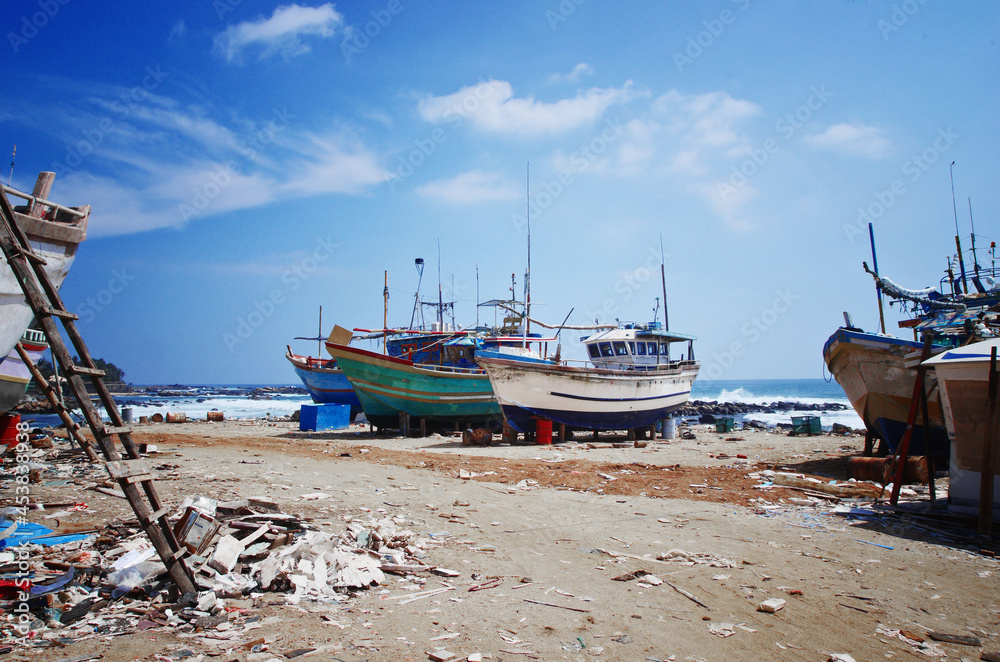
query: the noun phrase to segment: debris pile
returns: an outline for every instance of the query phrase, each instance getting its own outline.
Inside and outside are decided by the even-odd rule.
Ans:
[[[351,520],[340,534],[316,530],[307,519],[277,511],[275,503],[263,498],[224,503],[201,497],[188,497],[175,511],[177,540],[191,553],[185,559],[199,592],[180,595],[150,543],[135,521],[98,527],[95,535],[53,536],[50,529],[23,521],[9,508],[10,520],[0,520],[0,654],[18,647],[47,647],[95,637],[120,635],[156,628],[170,628],[180,632],[235,631],[253,621],[250,609],[263,603],[264,591],[285,593],[284,602],[294,604],[304,601],[346,602],[353,593],[386,582],[385,572],[400,574],[435,570],[421,561],[427,546],[398,518]]]

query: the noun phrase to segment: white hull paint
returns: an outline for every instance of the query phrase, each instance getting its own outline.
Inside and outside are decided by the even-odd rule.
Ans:
[[[520,431],[532,431],[532,419],[541,418],[583,429],[624,429],[648,425],[682,406],[688,401],[692,384],[700,366],[695,362],[683,362],[655,370],[615,370],[548,365],[512,360],[487,358],[479,360],[489,376],[495,393],[510,423]]]
[[[86,206],[70,209],[4,187],[9,198],[21,198],[32,202],[29,206],[15,207],[15,220],[27,238],[32,249],[46,261],[45,270],[54,287],[60,288],[74,261],[78,245],[85,239],[90,207]],[[8,356],[33,319],[33,312],[27,303],[19,283],[4,257],[0,254],[0,356]],[[45,196],[51,183],[51,176],[43,187],[41,175],[36,188],[36,195]],[[12,200],[12,205],[18,204]]]
[[[986,438],[988,413],[987,406],[990,353],[992,347],[1000,347],[1000,338],[971,344],[947,351],[925,362],[925,366],[935,370],[940,387],[945,423],[951,444],[949,475],[949,507],[960,512],[974,512],[978,510],[984,442]],[[994,466],[993,511],[995,519],[1000,515],[1000,469],[998,461]]]

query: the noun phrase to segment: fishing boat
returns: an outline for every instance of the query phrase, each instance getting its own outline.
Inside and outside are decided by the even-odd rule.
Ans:
[[[45,260],[45,269],[49,279],[56,288],[60,287],[73,264],[79,244],[85,240],[90,210],[89,204],[71,209],[47,200],[56,174],[51,172],[41,172],[38,177],[32,193],[28,194],[5,185],[2,190],[9,196],[24,200],[28,204],[14,206],[14,217],[17,224],[24,233],[35,252]],[[13,272],[4,259],[0,259],[0,356],[7,358],[30,324],[34,315]]]
[[[940,387],[945,423],[950,440],[949,485],[949,505],[956,510],[977,510],[979,504],[984,442],[990,439],[995,445],[997,430],[988,431],[988,388],[991,354],[994,349],[1000,350],[1000,339],[994,338],[943,351],[923,364],[935,373]],[[1000,513],[1000,474],[994,465],[992,472],[993,478],[993,513]]]
[[[345,374],[358,397],[367,418],[374,426],[396,428],[399,424],[399,413],[403,412],[415,418],[440,423],[477,424],[487,426],[491,421],[499,422],[500,410],[489,382],[482,370],[451,365],[436,365],[344,345],[329,343],[327,348]]]
[[[824,360],[828,369],[843,389],[856,412],[861,417],[870,433],[886,441],[889,451],[895,452],[906,428],[916,377],[916,370],[922,351],[922,343],[864,331],[849,325],[834,332],[824,345]],[[924,388],[928,397],[928,419],[924,421],[922,411],[918,410],[911,440],[911,453],[918,455],[934,455],[941,460],[947,456],[948,441],[934,379],[926,379]]]
[[[5,413],[16,407],[25,393],[32,378],[28,369],[15,347],[0,363],[0,415]],[[33,329],[26,329],[19,342],[33,363],[37,363],[49,346],[44,332]]]
[[[289,345],[285,356],[309,393],[313,401],[318,404],[334,404],[351,405],[353,415],[356,409],[360,410],[360,402],[352,387],[335,359],[327,359],[294,354]]]
[[[986,319],[996,314],[990,310],[1000,302],[1000,287],[995,266],[988,268],[980,267],[974,253],[974,272],[971,279],[966,277],[963,265],[957,269],[952,259],[937,287],[918,289],[905,288],[878,273],[877,261],[870,270],[865,262],[862,268],[874,279],[878,296],[881,325],[881,332],[867,332],[854,326],[848,314],[844,313],[845,325],[833,333],[824,345],[823,354],[827,368],[842,388],[868,429],[870,439],[880,439],[886,443],[881,452],[896,452],[906,427],[924,340],[931,337],[931,356],[936,355],[986,334]],[[928,455],[943,465],[949,456],[949,442],[937,380],[930,374],[924,386],[927,397],[927,421],[919,408],[912,434],[910,452],[916,455]],[[913,340],[895,337],[886,333],[882,301],[883,295],[908,310],[912,316],[899,322],[899,329],[912,329]],[[875,260],[874,237],[872,233],[872,253]]]
[[[520,432],[533,432],[539,419],[565,425],[571,429],[600,430],[619,430],[645,427],[667,417],[688,402],[692,384],[698,373],[699,363],[695,360],[693,346],[694,337],[664,330],[656,322],[647,324],[625,324],[617,328],[598,331],[581,339],[588,352],[591,365],[566,360],[557,363],[524,359],[487,351],[478,353],[477,362],[485,369],[508,424]],[[677,359],[671,357],[670,345],[679,342],[687,343],[687,352]]]

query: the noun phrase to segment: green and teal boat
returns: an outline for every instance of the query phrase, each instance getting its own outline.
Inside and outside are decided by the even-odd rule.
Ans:
[[[499,425],[502,420],[501,409],[488,378],[482,369],[420,364],[416,364],[410,360],[334,343],[328,342],[327,348],[351,384],[370,423],[378,427],[398,427],[400,412],[405,412],[413,418],[444,424],[451,423],[489,425]]]

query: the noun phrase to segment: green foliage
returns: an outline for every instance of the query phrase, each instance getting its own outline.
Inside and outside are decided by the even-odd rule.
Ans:
[[[124,370],[111,363],[96,357],[93,361],[95,367],[105,372],[105,381],[110,382],[119,382],[124,381],[125,374]],[[54,373],[53,365],[48,359],[42,358],[35,365],[46,379],[50,378]],[[80,364],[79,357],[73,356],[73,363]]]

